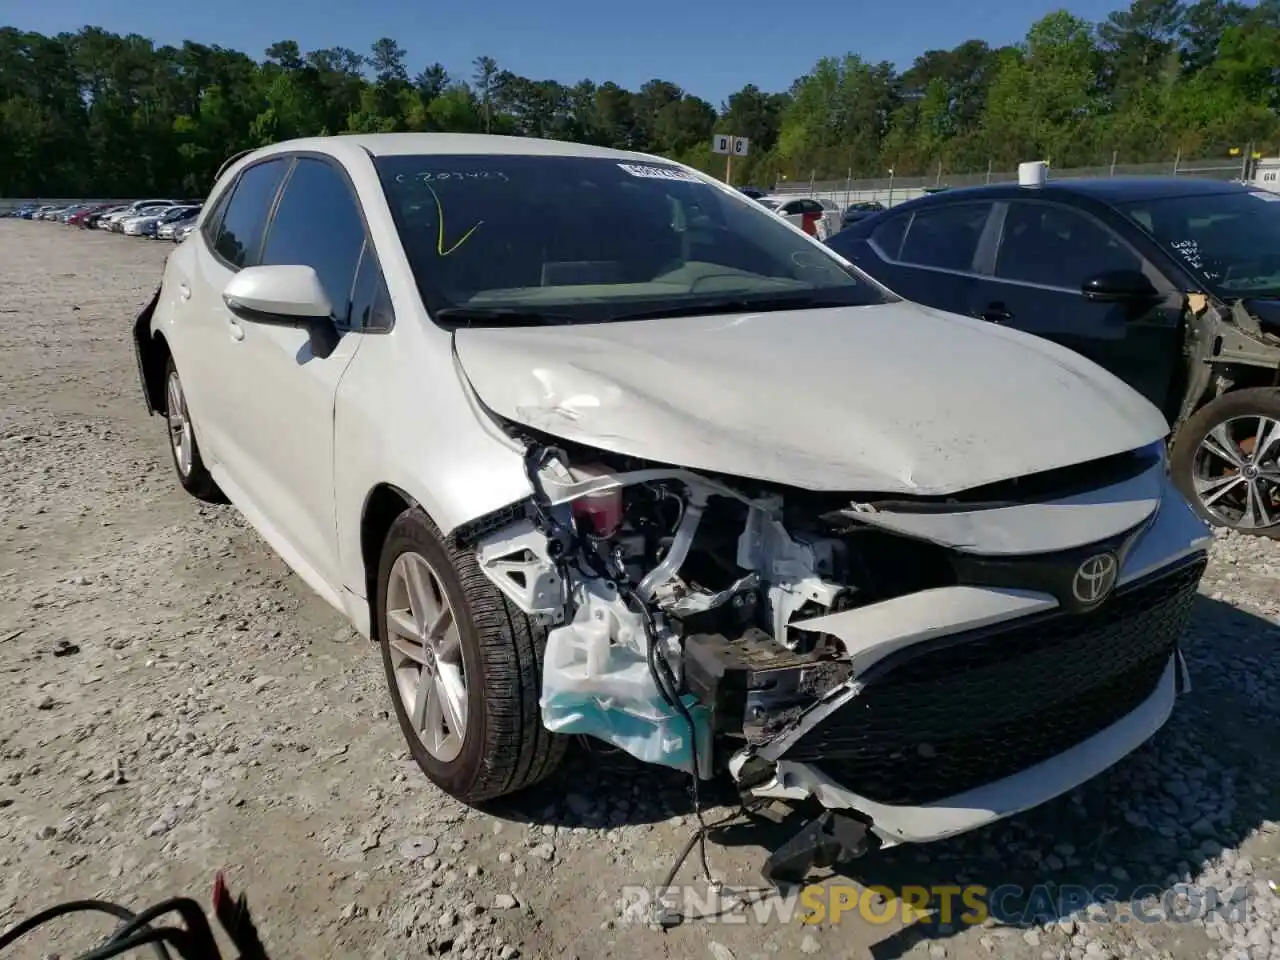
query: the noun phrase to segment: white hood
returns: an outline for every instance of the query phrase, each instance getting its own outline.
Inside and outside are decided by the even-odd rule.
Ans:
[[[904,302],[876,306],[541,327],[459,329],[454,344],[462,367],[481,400],[497,414],[560,438],[657,462],[814,490],[942,495],[1135,449],[1161,439],[1169,429],[1161,413],[1136,392],[1089,360],[1043,339]]]

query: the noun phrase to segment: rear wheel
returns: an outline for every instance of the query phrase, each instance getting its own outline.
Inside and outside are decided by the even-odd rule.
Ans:
[[[222,500],[221,492],[203,462],[195,435],[181,379],[171,356],[167,359],[165,374],[165,412],[174,467],[180,483],[187,492],[199,499],[211,502]]]
[[[416,762],[436,785],[459,800],[473,804],[516,792],[546,778],[557,768],[565,752],[566,738],[549,733],[541,722],[539,700],[545,631],[512,605],[480,571],[472,555],[447,542],[423,511],[413,507],[394,520],[383,547],[378,572],[376,632],[395,713]]]
[[[1280,538],[1280,391],[1270,388],[1250,388],[1229,393],[1207,404],[1186,422],[1175,439],[1170,459],[1172,476],[1199,515],[1209,523],[1243,532]]]

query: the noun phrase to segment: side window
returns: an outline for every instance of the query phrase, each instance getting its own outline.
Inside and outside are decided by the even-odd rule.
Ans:
[[[870,235],[869,240],[885,258],[892,260],[898,260],[905,235],[908,222],[912,219],[910,214],[891,217],[885,220],[875,228]]]
[[[388,331],[393,325],[389,296],[382,273],[370,242],[366,239],[351,296],[350,328],[359,331]]]
[[[253,264],[259,248],[264,227],[287,165],[283,157],[249,167],[241,173],[217,230],[214,249],[224,259],[238,269]]]
[[[325,161],[302,156],[297,162],[286,184],[266,238],[260,264],[309,265],[315,270],[333,306],[335,322],[344,327],[355,323],[349,312],[352,290],[365,241],[365,230],[356,199],[347,181],[338,170]]]
[[[954,203],[920,210],[915,213],[907,230],[899,258],[903,262],[921,266],[964,271],[971,270],[978,244],[992,207],[991,203]]]
[[[1013,202],[1009,205],[995,267],[995,276],[1000,279],[1028,282],[1078,291],[1083,283],[1093,275],[1107,270],[1142,270],[1142,260],[1112,232],[1083,213],[1066,206],[1044,203]]]
[[[223,190],[205,216],[201,226],[202,231],[210,246],[215,243],[227,205],[229,199],[236,189],[237,181],[233,181]]]

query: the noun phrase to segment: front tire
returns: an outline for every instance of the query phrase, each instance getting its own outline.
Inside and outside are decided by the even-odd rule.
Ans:
[[[196,439],[181,380],[171,355],[167,359],[165,373],[165,416],[168,429],[172,459],[179,482],[186,491],[198,499],[208,502],[220,502],[223,498],[220,490],[205,466]]]
[[[1171,475],[1199,516],[1212,525],[1233,529],[1243,533],[1280,538],[1280,390],[1269,388],[1250,388],[1231,392],[1205,405],[1186,422],[1176,436],[1170,455]]]
[[[520,791],[548,777],[558,767],[565,753],[567,738],[550,733],[541,722],[539,699],[545,631],[512,605],[480,571],[473,556],[449,543],[420,508],[410,508],[393,522],[380,555],[374,624],[394,709],[412,756],[433,783],[464,803],[477,803]]]

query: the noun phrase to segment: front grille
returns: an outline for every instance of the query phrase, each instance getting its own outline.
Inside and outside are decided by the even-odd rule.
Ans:
[[[1097,609],[1085,614],[1054,613],[943,639],[940,645],[909,648],[909,658],[892,664],[869,681],[865,690],[801,737],[784,759],[811,763],[853,791],[878,802],[903,805],[929,803],[1001,779],[1067,750],[1131,712],[1153,692],[1186,626],[1206,561],[1202,556],[1122,589]]]

